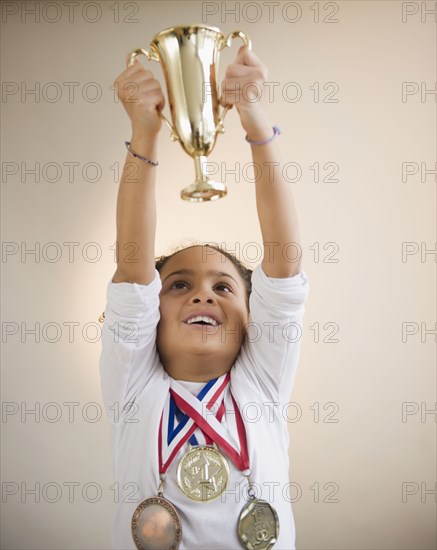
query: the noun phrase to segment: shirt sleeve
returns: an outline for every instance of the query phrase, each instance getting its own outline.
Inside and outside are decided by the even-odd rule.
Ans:
[[[109,282],[107,289],[107,303],[105,311],[105,319],[102,329],[102,347],[99,364],[103,402],[109,419],[121,418],[129,409],[147,384],[155,370],[160,366],[159,358],[156,347],[156,332],[159,319],[159,295],[161,288],[161,282],[159,274],[155,269],[155,278],[149,285],[143,285],[123,282],[119,283]]]
[[[302,322],[305,311],[305,305],[309,291],[309,281],[306,273],[301,271],[292,277],[286,278],[272,278],[267,276],[259,264],[254,270],[252,276],[252,290],[249,303],[250,309],[249,321],[246,337],[241,350],[239,365],[245,372],[245,377],[249,379],[258,390],[260,386],[272,397],[284,401],[289,398],[294,381],[300,353],[302,334]]]

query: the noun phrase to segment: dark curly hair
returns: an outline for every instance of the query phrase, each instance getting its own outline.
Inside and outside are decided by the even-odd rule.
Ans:
[[[244,265],[236,256],[215,244],[201,243],[203,244],[195,244],[179,248],[169,255],[164,255],[160,256],[155,259],[155,268],[159,273],[169,259],[180,251],[199,246],[213,249],[220,253],[230,260],[234,265],[239,273],[245,285],[246,293],[246,303],[249,308],[249,299],[252,287],[251,279],[252,277],[252,270]]]

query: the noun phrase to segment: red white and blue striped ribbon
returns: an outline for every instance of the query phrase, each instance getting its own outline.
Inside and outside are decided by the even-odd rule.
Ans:
[[[199,444],[210,444],[214,442],[222,448],[240,470],[249,469],[246,435],[243,421],[237,405],[230,391],[229,383],[231,374],[227,373],[215,380],[207,383],[197,397],[193,395],[183,386],[175,380],[171,379],[169,396],[166,400],[161,418],[158,436],[158,445],[160,473],[164,474],[183,445],[195,434]],[[185,414],[179,416],[180,420],[176,427],[177,408]],[[221,423],[224,416],[226,423]]]

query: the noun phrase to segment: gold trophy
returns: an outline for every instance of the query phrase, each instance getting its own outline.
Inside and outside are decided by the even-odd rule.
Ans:
[[[181,198],[188,201],[197,202],[214,200],[226,195],[226,188],[223,183],[210,180],[207,175],[207,165],[206,158],[214,147],[218,132],[224,133],[223,120],[230,106],[225,107],[219,114],[219,100],[216,80],[220,52],[223,48],[231,45],[233,38],[240,37],[246,46],[251,47],[251,41],[243,31],[234,31],[225,36],[218,28],[200,25],[175,26],[164,30],[152,39],[149,50],[137,49],[130,53],[129,66],[133,64],[137,55],[143,54],[150,60],[161,62],[164,72],[171,115],[172,123],[160,112],[160,115],[171,131],[171,140],[178,140],[186,153],[193,157],[195,164],[195,182],[181,191]]]

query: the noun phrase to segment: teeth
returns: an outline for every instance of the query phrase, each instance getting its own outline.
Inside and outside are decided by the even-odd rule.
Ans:
[[[187,321],[188,324],[192,324],[197,322],[201,322],[202,321],[211,325],[215,326],[218,324],[217,323],[213,318],[206,316],[197,316],[192,318]]]

